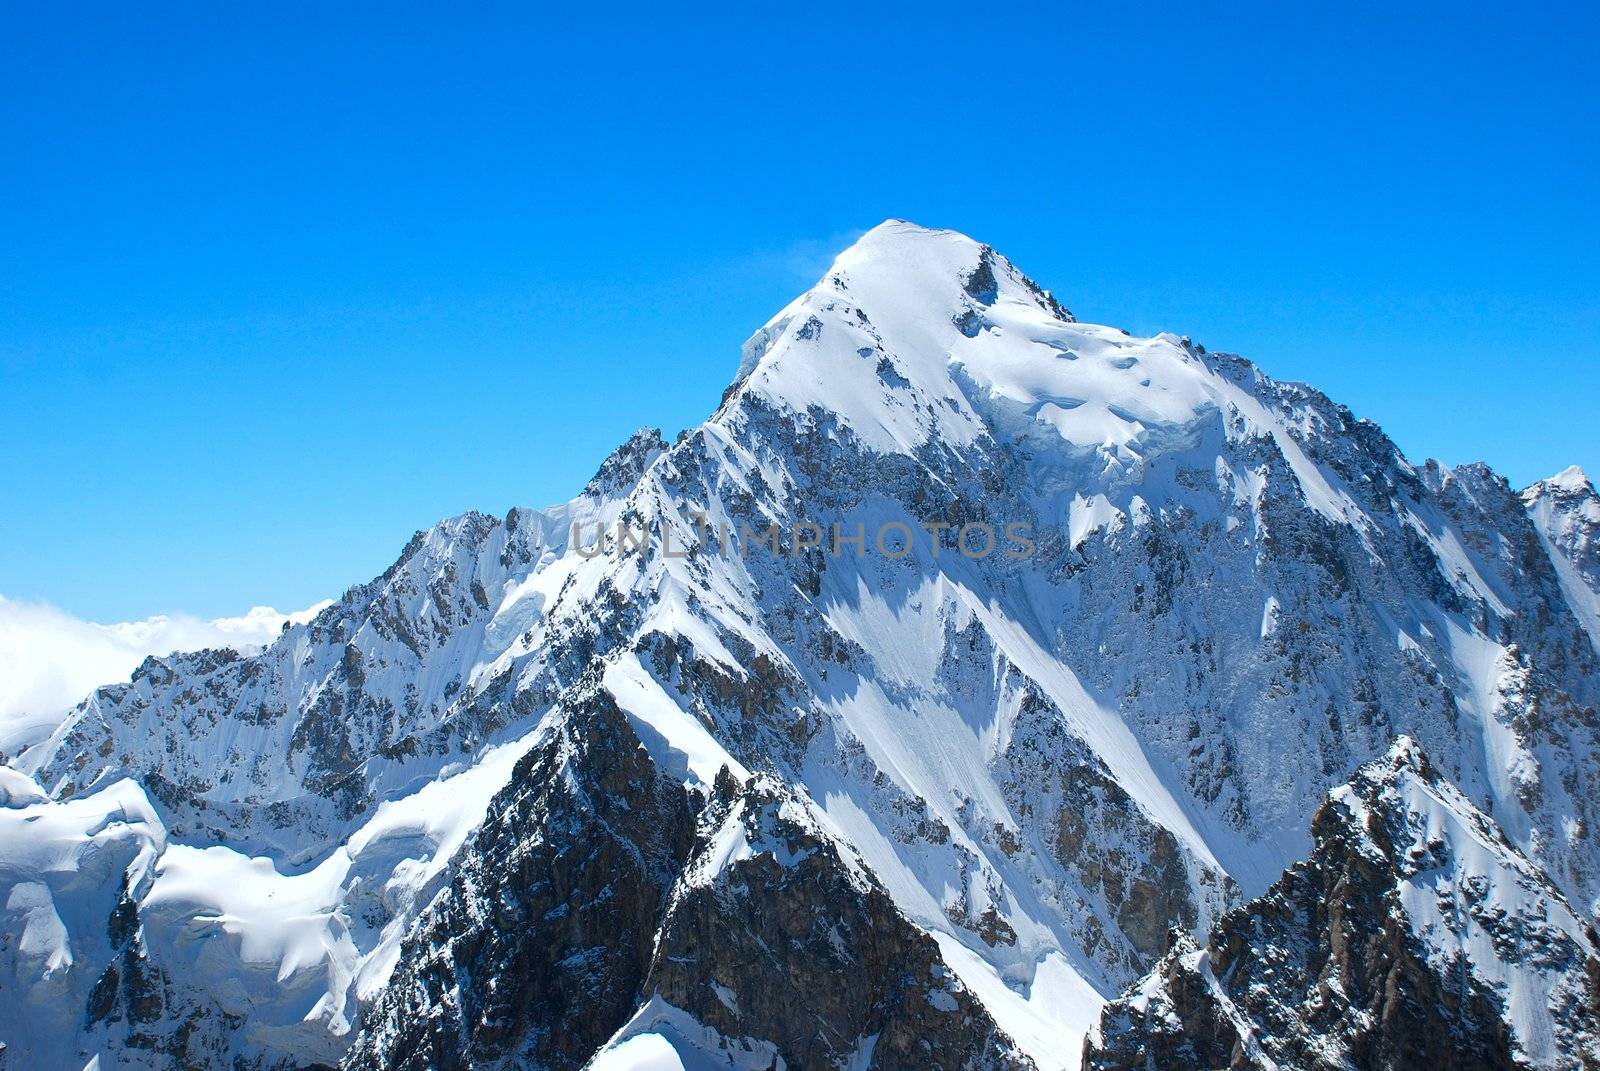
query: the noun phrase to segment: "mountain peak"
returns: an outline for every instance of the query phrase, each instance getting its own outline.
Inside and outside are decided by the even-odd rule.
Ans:
[[[903,219],[888,219],[864,233],[858,240],[838,256],[819,286],[848,290],[851,278],[860,283],[901,287],[914,283],[923,287],[928,295],[948,293],[950,282],[956,282],[969,297],[983,305],[993,305],[1005,291],[1014,293],[1030,304],[1042,303],[1048,312],[1066,323],[1074,319],[1045,291],[991,247],[957,230],[925,227]]]
[[[1047,292],[992,247],[959,233],[892,219],[872,229],[837,258],[818,284],[784,308],[745,343],[734,391],[807,424],[823,413],[876,455],[912,455],[934,442],[953,449],[1024,440],[1068,465],[1084,463],[1094,472],[1136,474],[1157,444],[1192,436],[1213,413],[1236,413],[1230,434],[1273,436],[1319,512],[1337,522],[1348,518],[1350,505],[1301,450],[1290,427],[1252,393],[1271,389],[1264,380],[1235,381],[1186,338],[1166,332],[1144,339],[1114,327],[1080,323]],[[739,420],[740,405],[725,409],[726,419]]]
[[[1386,755],[1386,765],[1389,770],[1397,772],[1409,771],[1426,777],[1432,775],[1432,767],[1419,743],[1410,735],[1402,734],[1396,738]]]
[[[1586,472],[1577,465],[1572,465],[1558,473],[1528,486],[1520,494],[1523,503],[1532,512],[1542,519],[1541,524],[1548,529],[1553,519],[1562,516],[1580,518],[1589,528],[1600,524],[1600,495]]]
[[[634,432],[605,459],[584,490],[585,496],[602,497],[635,484],[654,459],[668,448],[659,428],[643,426]]]
[[[1560,489],[1570,491],[1581,491],[1586,489],[1593,493],[1593,483],[1584,470],[1575,463],[1543,482]]]
[[[829,412],[877,453],[912,453],[935,438],[956,447],[991,437],[1001,424],[1022,435],[1036,425],[1059,432],[1072,450],[1118,450],[1150,429],[1186,423],[1210,400],[1200,382],[1205,374],[1190,345],[1174,334],[1139,340],[1116,328],[1080,324],[1055,298],[994,249],[959,232],[892,220],[875,227],[839,256],[817,284],[788,305],[746,341],[735,385],[790,413]]]
[[[908,255],[933,256],[952,264],[970,269],[981,253],[990,248],[956,230],[926,227],[903,219],[888,219],[868,230],[836,258],[833,269],[859,269],[885,259],[895,259]]]
[[[1561,497],[1598,498],[1593,482],[1583,468],[1574,464],[1551,476],[1538,481],[1525,488],[1521,493],[1523,500],[1531,505],[1543,496],[1552,494]]]
[[[866,245],[947,238],[962,241],[976,248],[980,243],[958,231],[947,228],[927,227],[903,218],[890,217],[865,231],[850,248]]]

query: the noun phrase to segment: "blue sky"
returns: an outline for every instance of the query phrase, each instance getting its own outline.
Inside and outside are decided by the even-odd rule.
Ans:
[[[1170,328],[1320,387],[1387,429],[1413,459],[1487,460],[1519,485],[1576,462],[1600,470],[1599,137],[1594,6],[1258,6],[1202,14],[1166,6],[815,8],[606,8],[597,16],[518,5],[447,20],[421,6],[67,6],[6,4],[0,27],[0,595],[44,600],[93,620],[307,605],[381,571],[415,529],[470,507],[496,512],[568,498],[614,444],[643,423],[675,431],[706,416],[734,371],[740,341],[811,280],[852,235],[890,216],[961,229],[1005,251],[1083,318],[1145,332]]]

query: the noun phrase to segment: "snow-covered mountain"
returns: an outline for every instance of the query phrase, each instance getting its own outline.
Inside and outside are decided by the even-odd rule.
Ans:
[[[1,1067],[406,1067],[1077,1067],[1087,1033],[1095,1067],[1143,1066],[1155,1033],[1171,1053],[1231,1035],[1242,1060],[1291,1068],[1317,1023],[1349,1027],[1326,1066],[1389,1066],[1355,990],[1379,969],[1369,955],[1333,976],[1282,932],[1314,887],[1353,933],[1391,935],[1382,953],[1456,1002],[1444,1033],[1480,1032],[1485,1066],[1583,1067],[1597,1016],[1600,837],[1600,498],[1574,470],[1518,494],[1486,467],[1412,466],[1379,429],[1318,393],[1181,338],[1084,325],[998,253],[961,235],[891,221],[872,230],[746,344],[734,382],[709,420],[669,443],[647,429],[616,450],[581,494],[559,508],[456,517],[414,537],[393,567],[251,656],[216,650],[147,661],[127,683],[99,689],[0,776],[0,980],[21,999],[0,1002]],[[1202,944],[1260,972],[1286,955],[1325,1015],[1245,999],[1208,968]],[[1360,869],[1366,884],[1310,882],[1341,867]]]

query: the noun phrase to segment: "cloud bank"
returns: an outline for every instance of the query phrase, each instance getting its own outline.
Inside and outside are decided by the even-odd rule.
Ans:
[[[275,639],[286,621],[304,623],[329,604],[327,600],[298,613],[283,614],[270,607],[254,607],[244,616],[206,620],[187,615],[158,615],[136,622],[101,624],[81,620],[47,603],[16,600],[0,595],[0,752],[13,755],[21,747],[48,734],[72,706],[100,685],[126,680],[146,656],[217,647],[251,650]]]

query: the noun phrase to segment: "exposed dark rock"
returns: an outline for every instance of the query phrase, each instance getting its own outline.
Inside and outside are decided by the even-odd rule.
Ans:
[[[685,1011],[726,1038],[754,1039],[792,1068],[844,1067],[853,1057],[869,1056],[862,1066],[887,1069],[1023,1068],[1032,1066],[946,966],[933,939],[904,918],[880,884],[811,825],[805,805],[775,779],[757,777],[712,827],[674,897],[662,930],[648,985],[667,1003]]]
[[[510,784],[497,798],[448,891],[423,914],[406,938],[395,980],[371,1012],[345,1063],[348,1068],[419,1070],[494,1065],[558,1069],[579,1068],[632,1013],[647,967],[664,898],[690,850],[694,822],[686,789],[659,772],[609,695],[600,691],[575,703],[571,717],[519,762]]]

